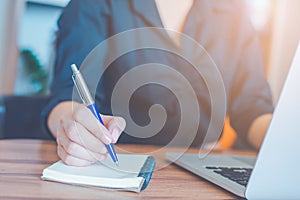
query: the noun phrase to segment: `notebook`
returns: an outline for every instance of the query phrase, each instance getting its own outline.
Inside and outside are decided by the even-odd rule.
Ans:
[[[86,167],[79,167],[71,166],[64,164],[61,160],[44,169],[42,175],[42,180],[54,181],[64,183],[77,185],[97,187],[106,189],[117,190],[123,190],[128,191],[139,192],[145,189],[149,183],[155,166],[155,161],[154,157],[146,155],[130,154],[118,154],[119,163],[118,167],[109,159],[103,162],[98,162]]]

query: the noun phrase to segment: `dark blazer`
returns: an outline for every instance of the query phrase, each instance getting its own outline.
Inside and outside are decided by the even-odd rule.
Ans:
[[[262,60],[259,48],[259,41],[247,17],[244,5],[239,1],[227,1],[195,0],[193,5],[186,19],[183,33],[205,48],[222,76],[226,97],[224,101],[233,127],[241,137],[245,138],[249,128],[254,119],[263,114],[273,112],[272,98],[269,87],[264,75]],[[189,81],[197,97],[200,115],[200,120],[192,117],[181,119],[180,103],[173,91],[159,84],[147,84],[140,87],[134,92],[127,106],[130,110],[131,118],[140,126],[145,126],[152,122],[148,112],[152,105],[159,104],[164,107],[167,119],[161,130],[156,134],[146,136],[141,133],[130,133],[127,128],[120,138],[120,142],[139,143],[147,143],[164,145],[169,144],[176,135],[180,124],[186,121],[198,123],[196,136],[192,137],[192,145],[200,145],[207,131],[211,115],[211,99],[206,80],[191,65],[189,61],[174,53],[158,49],[145,48],[132,51],[118,57],[104,70],[101,78],[96,88],[96,101],[101,113],[112,114],[112,93],[116,85],[125,73],[138,66],[149,63],[158,63],[173,68]],[[54,77],[51,89],[53,98],[44,111],[45,118],[58,102],[72,99],[73,84],[71,78],[71,71],[69,66],[74,63],[80,66],[92,50],[99,44],[109,38],[125,31],[146,27],[163,27],[154,0],[88,0],[84,1],[78,0],[72,0],[64,10],[58,22],[58,31]],[[127,40],[119,41],[107,47],[103,54],[104,60],[97,61],[100,70],[105,65],[106,57],[128,45],[142,43],[142,36],[136,36]],[[165,45],[167,49],[178,48],[166,32],[154,32],[153,37],[145,40]],[[201,57],[193,47],[182,43],[182,49],[201,63]],[[177,92],[187,91],[180,82],[173,81]],[[163,73],[157,79],[163,81],[167,79],[175,80]],[[181,138],[173,144],[180,144]],[[188,128],[184,134],[189,135]],[[148,74],[140,74],[146,78]],[[117,114],[124,116],[121,111]],[[124,110],[123,106],[117,110]],[[90,70],[88,74],[94,74]],[[137,77],[131,77],[132,81]],[[191,107],[191,117],[193,111]]]

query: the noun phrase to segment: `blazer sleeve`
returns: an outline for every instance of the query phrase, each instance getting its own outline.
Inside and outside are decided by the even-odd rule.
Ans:
[[[240,53],[237,63],[238,64],[232,82],[231,94],[229,98],[229,112],[231,124],[232,126],[242,138],[246,141],[248,131],[251,125],[256,118],[264,114],[271,113],[273,112],[273,105],[271,91],[265,75],[259,41],[256,33],[245,14],[240,24],[241,46],[239,47]]]
[[[99,43],[107,38],[108,32],[108,25],[110,8],[109,1],[101,0],[72,0],[64,9],[58,21],[58,28],[55,45],[55,61],[52,84],[50,89],[51,93],[51,98],[47,106],[43,109],[42,116],[44,119],[44,125],[45,127],[47,118],[52,109],[60,102],[70,100],[72,99],[73,84],[71,76],[72,76],[72,72],[69,66],[74,63],[79,67],[85,58]]]

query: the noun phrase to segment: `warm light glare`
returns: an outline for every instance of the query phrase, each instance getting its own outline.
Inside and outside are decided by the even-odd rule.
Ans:
[[[260,30],[264,28],[268,22],[270,18],[271,14],[271,6],[272,0],[247,0],[247,2],[249,9],[250,13],[250,17],[254,27],[258,30]]]

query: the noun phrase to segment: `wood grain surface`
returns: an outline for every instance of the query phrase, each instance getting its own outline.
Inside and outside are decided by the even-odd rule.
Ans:
[[[65,184],[40,180],[42,170],[59,159],[56,154],[56,146],[54,142],[37,140],[0,140],[0,199],[24,200],[27,199],[42,199],[46,200],[51,199],[116,199],[120,200],[141,199],[232,199],[236,199],[237,197],[210,183],[166,161],[164,155],[166,151],[178,151],[182,149],[174,148],[166,148],[153,146],[139,145],[116,145],[115,147],[118,153],[122,152],[133,153],[141,153],[153,155],[156,159],[157,163],[156,167],[149,185],[145,190],[139,193],[116,191],[109,191],[103,189],[79,186]],[[197,149],[191,149],[190,152],[197,152]]]

